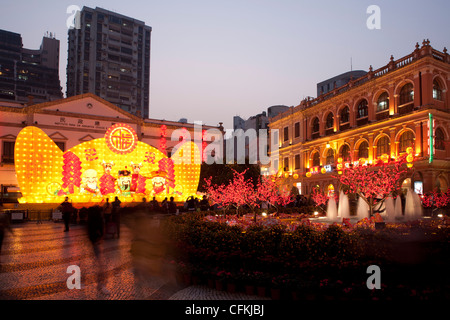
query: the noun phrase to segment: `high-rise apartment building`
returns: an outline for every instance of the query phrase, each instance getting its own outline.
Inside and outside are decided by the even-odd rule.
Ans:
[[[152,28],[141,21],[97,7],[94,9],[84,6],[80,13],[78,22],[73,29],[69,29],[68,38],[67,92],[67,97],[90,92],[110,102],[131,113],[144,118],[149,118],[149,106],[150,52],[151,34]]]
[[[43,37],[41,45],[39,49],[35,50],[23,48],[22,39],[21,35],[10,31],[0,30],[0,99],[23,103],[27,103],[32,100],[34,104],[63,98],[62,89],[60,85],[59,72],[59,40],[55,39],[51,33]]]

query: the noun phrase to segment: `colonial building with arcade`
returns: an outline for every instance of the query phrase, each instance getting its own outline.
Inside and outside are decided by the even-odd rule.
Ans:
[[[395,159],[408,152],[414,157],[411,163],[413,174],[402,178],[400,182],[402,188],[413,188],[418,193],[424,193],[438,189],[445,192],[449,186],[450,176],[450,98],[448,89],[450,85],[450,57],[445,47],[442,52],[433,48],[428,40],[424,40],[421,46],[417,44],[413,52],[397,60],[392,56],[388,64],[375,70],[371,67],[366,74],[314,98],[305,99],[298,105],[271,119],[269,126],[271,131],[278,128],[279,154],[279,174],[284,176],[284,185],[298,187],[301,194],[310,194],[316,186],[327,193],[341,189],[338,177],[341,166],[358,165],[373,165],[380,159],[385,162]]]
[[[66,195],[74,202],[87,203],[100,202],[107,197],[112,201],[116,195],[124,202],[142,201],[143,197],[155,197],[159,200],[172,196],[178,201],[185,201],[188,196],[196,194],[204,148],[207,143],[203,138],[205,130],[214,129],[224,131],[221,126],[207,126],[198,124],[152,119],[145,119],[135,116],[91,93],[87,93],[60,100],[36,104],[20,104],[8,102],[0,102],[0,181],[3,200],[13,194],[19,195],[18,203],[61,203]]]

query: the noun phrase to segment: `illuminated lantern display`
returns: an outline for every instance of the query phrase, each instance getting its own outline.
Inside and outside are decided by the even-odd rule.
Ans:
[[[382,154],[380,157],[380,158],[384,163],[388,163],[389,159],[389,155],[386,154]]]
[[[100,202],[106,198],[112,199],[117,195],[122,202],[142,201],[143,197],[156,197],[159,201],[173,196],[176,201],[185,201],[187,197],[196,194],[200,175],[201,154],[195,142],[187,141],[180,142],[170,159],[158,149],[138,140],[135,130],[127,124],[116,124],[108,129],[104,137],[84,142],[64,152],[39,128],[30,126],[22,129],[17,137],[15,147],[15,167],[18,181],[22,195],[19,199],[19,203],[61,203],[66,195],[75,203],[91,203]]]
[[[412,147],[408,147],[406,150],[407,155],[406,158],[407,163],[406,164],[408,168],[411,168],[413,165],[413,163],[412,163],[414,159],[413,153],[413,149]]]

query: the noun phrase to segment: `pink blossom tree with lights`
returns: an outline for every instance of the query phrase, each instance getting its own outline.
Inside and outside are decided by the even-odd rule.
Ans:
[[[232,208],[236,208],[236,214],[239,214],[239,208],[246,205],[255,213],[256,220],[256,214],[255,207],[262,201],[267,201],[270,205],[276,207],[278,212],[280,207],[288,204],[293,201],[289,191],[281,188],[281,179],[261,176],[255,187],[251,179],[246,179],[244,175],[247,169],[240,173],[233,169],[233,179],[227,184],[216,185],[212,183],[212,177],[205,179],[205,188],[210,200],[212,204],[216,204],[220,207],[225,209]]]
[[[236,208],[236,214],[239,214],[239,208],[246,204],[253,209],[256,205],[258,197],[254,189],[254,185],[250,179],[246,179],[244,175],[247,169],[240,173],[233,169],[233,179],[227,184],[216,185],[212,183],[212,177],[205,179],[206,191],[212,204],[216,204],[225,209],[232,208]]]
[[[339,177],[340,183],[348,187],[348,192],[356,194],[364,200],[368,205],[372,217],[375,206],[386,199],[391,193],[398,190],[400,178],[406,175],[409,169],[406,166],[406,155],[400,157],[395,161],[391,161],[387,163],[379,162],[373,166],[368,166],[360,165],[347,167],[343,169],[342,173]]]

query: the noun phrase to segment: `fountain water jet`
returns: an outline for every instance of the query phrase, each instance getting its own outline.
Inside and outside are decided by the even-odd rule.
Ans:
[[[333,196],[331,196],[328,202],[327,209],[327,218],[330,220],[336,220],[337,218],[337,207],[336,202]]]
[[[339,200],[338,213],[338,217],[345,218],[350,218],[349,200],[347,195],[342,191],[340,193]]]
[[[394,222],[395,220],[395,206],[394,201],[391,195],[389,195],[385,200],[385,212],[386,220],[389,222]]]
[[[397,197],[395,200],[394,217],[395,219],[404,217],[403,216],[402,211],[402,207],[401,198],[402,197],[398,196]]]
[[[357,204],[357,216],[358,220],[361,220],[365,218],[369,218],[369,205],[361,198],[363,197],[359,197]]]
[[[405,219],[411,221],[411,220],[415,220],[421,218],[423,214],[422,206],[420,198],[412,189],[408,189],[406,197],[405,208]]]

